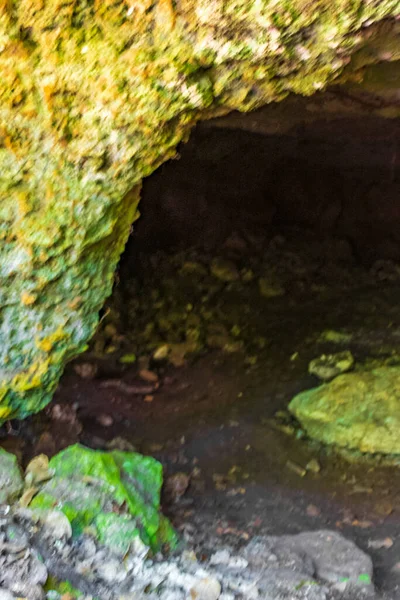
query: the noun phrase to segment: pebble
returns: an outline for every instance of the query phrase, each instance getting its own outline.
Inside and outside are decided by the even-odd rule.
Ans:
[[[126,579],[127,575],[126,571],[121,567],[121,563],[116,560],[109,559],[106,563],[97,566],[97,573],[100,578],[108,583],[122,582]]]
[[[23,548],[27,548],[29,544],[29,540],[28,536],[21,527],[15,524],[12,524],[7,526],[6,530],[6,534],[9,542],[16,542],[19,546]]]
[[[314,375],[324,381],[328,381],[341,374],[351,370],[354,364],[354,358],[350,351],[345,351],[334,354],[323,355],[311,361],[309,365],[309,373]]]
[[[261,295],[266,298],[272,298],[282,296],[285,294],[285,289],[278,283],[273,282],[268,279],[262,276],[259,280],[259,290]]]
[[[219,600],[221,593],[221,585],[217,579],[209,578],[204,578],[196,583],[192,588],[190,592],[192,600]]]
[[[96,421],[101,425],[105,427],[109,427],[113,425],[114,421],[111,415],[106,414],[102,413],[96,417]]]
[[[239,273],[235,264],[231,261],[221,258],[216,257],[212,260],[210,268],[212,275],[217,279],[226,283],[236,281],[239,279]]]
[[[46,515],[43,521],[43,524],[47,534],[58,540],[63,539],[70,539],[72,536],[72,528],[70,523],[67,517],[60,511],[49,511]]]
[[[158,382],[158,375],[152,371],[148,369],[141,369],[139,372],[139,377],[143,380],[147,382],[154,383]]]
[[[168,477],[165,482],[164,487],[164,491],[169,500],[173,502],[177,502],[186,492],[188,488],[190,482],[190,478],[187,474],[182,472],[178,472]]]
[[[316,459],[312,459],[307,463],[306,468],[307,469],[305,470],[310,471],[316,474],[320,472],[321,470],[321,466],[317,460]]]
[[[301,477],[305,476],[307,472],[306,469],[296,463],[295,463],[290,460],[289,459],[286,463],[286,467]]]
[[[119,362],[122,364],[133,364],[137,359],[135,354],[133,353],[129,353],[124,355],[119,359]]]
[[[93,379],[97,376],[98,369],[97,365],[92,363],[86,362],[82,363],[81,363],[74,365],[74,371],[83,379]]]
[[[94,540],[89,537],[85,537],[87,538],[83,538],[80,547],[82,554],[89,558],[94,557],[97,551],[97,548],[95,543]]]
[[[163,344],[156,349],[153,354],[153,359],[157,361],[161,361],[166,359],[170,351],[170,349],[168,345],[167,344]]]
[[[124,438],[120,436],[117,436],[110,441],[106,443],[105,444],[108,450],[118,450],[126,452],[135,452],[136,450],[135,446],[130,442]]]

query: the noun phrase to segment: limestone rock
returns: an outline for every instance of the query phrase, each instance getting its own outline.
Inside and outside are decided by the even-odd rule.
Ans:
[[[357,587],[373,589],[372,582],[373,568],[371,558],[362,551],[351,541],[334,531],[322,530],[314,532],[306,532],[291,536],[282,536],[275,545],[275,550],[295,552],[299,557],[303,554],[311,559],[316,578],[331,583],[336,583],[346,581]]]
[[[310,600],[326,600],[332,596],[328,593],[328,586],[343,584],[343,590],[351,594],[340,597],[355,599],[358,592],[369,593],[374,591],[372,580],[372,560],[352,542],[335,531],[321,530],[313,532],[306,532],[294,535],[255,537],[243,551],[251,567],[265,570],[259,584],[264,593],[263,598],[276,598],[280,597],[303,598]],[[320,585],[316,582],[326,582],[327,587]]]
[[[332,381],[319,387],[299,393],[290,403],[289,410],[298,419],[309,435],[323,442],[368,453],[383,453],[390,454],[400,453],[400,440],[398,435],[400,424],[400,367],[381,367],[371,371],[351,373],[340,375]]]

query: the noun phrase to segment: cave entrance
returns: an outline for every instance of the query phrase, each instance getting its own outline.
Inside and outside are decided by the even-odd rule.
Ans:
[[[140,216],[121,262],[113,297],[109,301],[89,352],[69,367],[48,414],[61,421],[57,444],[72,433],[91,447],[135,448],[161,460],[171,478],[165,505],[186,536],[209,529],[235,543],[259,532],[292,532],[321,527],[339,528],[366,550],[369,538],[384,540],[400,530],[394,502],[399,492],[397,466],[364,462],[364,456],[353,462],[310,437],[286,410],[293,396],[321,383],[321,374],[310,370],[310,362],[324,354],[350,353],[354,361],[342,370],[399,364],[397,351],[400,328],[400,178],[397,142],[398,121],[385,119],[368,109],[323,94],[310,100],[296,98],[250,115],[233,115],[199,125],[177,156],[144,182]],[[398,585],[387,548],[374,552],[379,582],[386,590]],[[79,425],[63,413],[75,401]]]

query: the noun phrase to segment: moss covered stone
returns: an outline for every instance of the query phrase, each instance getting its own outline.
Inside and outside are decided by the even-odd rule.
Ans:
[[[41,510],[61,510],[68,518],[75,534],[80,534],[86,528],[91,528],[100,541],[123,555],[137,539],[154,550],[158,550],[165,544],[174,545],[176,541],[175,534],[171,526],[160,510],[160,494],[162,482],[162,465],[153,458],[134,453],[116,451],[108,452],[95,451],[76,444],[54,456],[49,465],[55,472],[54,477],[43,486],[40,492],[30,504],[30,508]]]
[[[0,448],[0,504],[9,503],[15,500],[21,492],[23,488],[23,482],[16,456],[7,452]]]
[[[177,143],[186,138],[196,120],[233,109],[247,111],[291,93],[311,94],[334,78],[363,39],[362,27],[400,12],[399,0],[183,0],[149,0],[59,1],[16,0],[0,3],[0,332],[0,422],[13,417],[23,417],[42,408],[51,397],[66,360],[82,351],[96,328],[99,310],[112,287],[114,270],[136,216],[141,180],[173,154]]]
[[[289,409],[297,418],[310,436],[325,443],[369,453],[400,454],[400,367],[382,367],[366,372],[357,372],[340,375],[330,383],[298,394],[290,403]]]

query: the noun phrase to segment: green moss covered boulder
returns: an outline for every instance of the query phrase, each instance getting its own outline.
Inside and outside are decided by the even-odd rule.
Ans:
[[[310,436],[322,442],[365,453],[400,454],[400,367],[382,367],[366,372],[357,372],[340,375],[331,382],[298,394],[290,403],[289,410],[299,421]]]
[[[372,23],[400,13],[399,0],[205,0],[105,0],[96,3],[83,0],[17,0],[0,3],[0,423],[11,418],[22,418],[41,409],[50,401],[66,361],[85,349],[85,345],[96,329],[99,311],[112,289],[114,272],[136,216],[141,180],[174,154],[177,144],[187,137],[195,121],[235,109],[248,111],[292,93],[311,95],[338,76],[354,50],[364,43]]]
[[[61,510],[68,518],[72,526],[73,534],[78,535],[88,528],[103,543],[115,551],[124,554],[135,541],[139,540],[154,551],[161,549],[164,545],[175,546],[176,536],[169,522],[162,514],[160,508],[160,494],[162,483],[162,465],[154,459],[136,453],[116,451],[108,452],[95,451],[79,445],[74,445],[61,452],[51,459],[49,466],[54,471],[54,475],[43,487],[30,504],[30,508],[38,510]]]

